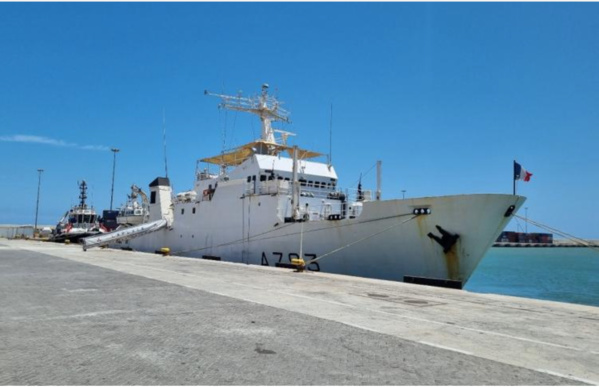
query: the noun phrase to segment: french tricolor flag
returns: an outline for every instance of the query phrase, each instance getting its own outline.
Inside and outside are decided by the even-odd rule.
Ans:
[[[533,174],[525,170],[520,164],[515,161],[514,162],[514,180],[522,180],[526,182],[530,181],[530,177],[531,178]]]

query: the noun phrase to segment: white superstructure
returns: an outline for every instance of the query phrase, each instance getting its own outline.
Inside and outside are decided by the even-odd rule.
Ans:
[[[288,113],[281,108],[279,102],[267,94],[268,85],[264,85],[260,96],[250,98],[216,95],[222,99],[221,107],[257,114],[262,121],[262,134],[260,139],[230,151],[199,161],[219,165],[219,174],[197,168],[193,190],[173,195],[168,178],[158,178],[150,184],[149,223],[164,219],[166,223],[152,232],[142,231],[136,237],[134,230],[124,238],[105,233],[104,242],[116,242],[116,246],[151,252],[167,247],[176,255],[272,266],[284,266],[301,255],[308,265],[306,269],[392,280],[430,283],[447,281],[450,286],[462,287],[486,252],[525,200],[522,196],[498,194],[484,194],[385,200],[380,200],[380,185],[375,194],[369,191],[341,191],[337,185],[337,175],[332,165],[310,160],[321,154],[287,145],[287,137],[292,133],[273,130],[272,121],[288,121]],[[277,141],[275,133],[281,134],[282,139]]]

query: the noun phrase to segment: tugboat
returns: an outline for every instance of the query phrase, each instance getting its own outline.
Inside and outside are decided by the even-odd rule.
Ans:
[[[503,194],[467,194],[433,197],[382,199],[380,164],[378,162],[376,191],[361,189],[343,190],[337,185],[338,176],[329,159],[326,163],[313,160],[319,153],[288,144],[287,140],[293,133],[273,128],[274,121],[290,122],[288,112],[281,108],[281,102],[268,94],[268,85],[263,85],[261,95],[247,97],[205,93],[221,99],[220,108],[253,114],[259,117],[262,125],[261,137],[237,148],[199,161],[219,168],[216,173],[198,166],[192,190],[173,195],[169,177],[157,177],[150,185],[149,222],[110,233],[83,239],[83,249],[104,245],[151,252],[169,247],[171,255],[280,267],[299,265],[308,270],[457,288],[462,288],[493,243],[526,199],[522,196]]]
[[[82,238],[98,234],[103,231],[100,225],[97,213],[93,207],[89,207],[86,203],[87,195],[87,183],[83,179],[79,184],[80,193],[79,196],[80,201],[78,205],[74,206],[65,213],[58,223],[53,233],[51,240],[55,242],[77,242]]]

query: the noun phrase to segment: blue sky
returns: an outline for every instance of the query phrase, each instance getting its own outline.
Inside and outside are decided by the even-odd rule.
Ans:
[[[73,3],[0,3],[0,156],[1,160],[0,223],[34,223],[39,168],[43,168],[39,224],[54,224],[78,198],[77,180],[88,180],[90,203],[100,210],[109,208],[113,157],[110,147],[118,147],[113,207],[123,203],[132,183],[145,188],[154,177],[164,175],[162,136],[163,108],[166,113],[168,172],[176,192],[192,188],[196,159],[220,153],[225,139],[227,149],[258,137],[260,123],[252,116],[217,110],[218,99],[202,95],[204,90],[234,94],[241,90],[247,95],[256,94],[266,81],[291,112],[292,123],[282,127],[297,133],[295,144],[328,153],[330,108],[333,104],[333,161],[343,187],[355,186],[362,172],[364,186],[375,188],[375,160],[383,160],[383,198],[400,197],[403,189],[408,197],[471,193],[512,193],[512,160],[533,173],[531,183],[519,183],[518,193],[527,196],[528,217],[582,238],[599,238],[599,151],[599,3]],[[525,228],[513,222],[508,229]]]

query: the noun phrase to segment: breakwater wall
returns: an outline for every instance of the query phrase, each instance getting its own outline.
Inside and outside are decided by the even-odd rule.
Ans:
[[[508,247],[541,248],[547,248],[566,247],[570,248],[599,247],[599,240],[586,240],[587,245],[568,240],[555,240],[551,243],[535,243],[513,242],[495,242],[492,247]]]

